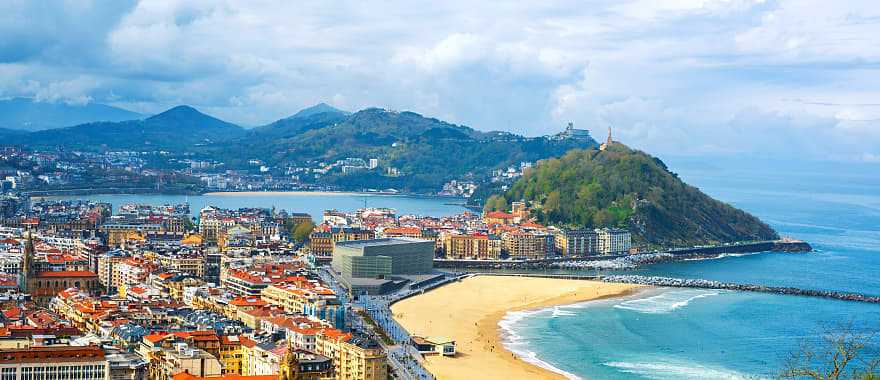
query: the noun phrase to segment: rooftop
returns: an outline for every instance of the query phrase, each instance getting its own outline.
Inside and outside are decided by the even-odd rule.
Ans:
[[[4,350],[0,351],[0,364],[11,363],[36,362],[56,362],[73,361],[96,360],[103,360],[105,356],[103,349],[96,346],[62,346],[58,347],[32,347],[28,349],[20,349]]]
[[[342,246],[346,247],[359,248],[377,246],[385,246],[406,244],[422,242],[426,242],[427,240],[403,237],[395,237],[391,238],[386,238],[363,240],[340,241],[336,243],[336,246]]]

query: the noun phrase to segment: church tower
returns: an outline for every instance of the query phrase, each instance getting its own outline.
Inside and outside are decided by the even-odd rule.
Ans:
[[[299,362],[294,347],[292,346],[292,342],[290,338],[288,338],[287,346],[287,350],[281,361],[278,376],[278,380],[299,380]]]
[[[33,270],[34,265],[33,264],[34,246],[32,233],[29,227],[27,233],[27,240],[23,251],[22,268],[21,266],[19,288],[22,293],[31,293],[31,277],[34,275]]]

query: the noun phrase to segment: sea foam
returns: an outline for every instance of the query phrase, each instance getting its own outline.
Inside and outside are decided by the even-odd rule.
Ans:
[[[516,330],[517,324],[526,318],[541,313],[546,313],[548,309],[509,312],[497,323],[501,330],[501,342],[505,349],[515,354],[517,357],[526,362],[545,369],[562,375],[569,379],[580,379],[579,377],[569,372],[567,372],[549,363],[540,359],[535,352],[527,349],[529,341],[525,340]],[[571,312],[560,311],[564,313],[569,313]]]
[[[636,312],[650,314],[660,314],[669,313],[679,308],[686,306],[693,300],[719,295],[723,291],[711,290],[689,289],[685,290],[673,290],[665,291],[660,294],[648,297],[628,300],[622,302],[614,306],[614,308],[634,311]]]
[[[740,373],[729,369],[705,366],[696,363],[682,362],[658,361],[660,362],[612,362],[604,363],[606,366],[614,368],[620,372],[639,376],[644,378],[661,380],[672,379],[705,379],[709,380],[714,379],[734,380],[739,379],[751,379],[755,376]]]

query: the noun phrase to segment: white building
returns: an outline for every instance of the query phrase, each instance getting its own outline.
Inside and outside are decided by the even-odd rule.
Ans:
[[[629,231],[621,229],[605,228],[596,230],[597,235],[598,250],[599,254],[618,254],[627,253],[631,247],[631,235]]]

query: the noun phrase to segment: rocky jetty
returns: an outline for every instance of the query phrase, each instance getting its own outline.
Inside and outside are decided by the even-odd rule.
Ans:
[[[566,261],[548,263],[547,267],[551,268],[566,269],[580,269],[603,270],[620,270],[633,269],[642,265],[651,264],[674,260],[676,256],[666,251],[661,253],[638,254],[604,260]]]
[[[792,287],[778,287],[761,285],[729,283],[702,279],[688,279],[652,276],[624,275],[602,276],[602,282],[624,283],[667,287],[698,288],[745,291],[814,297],[851,301],[873,303],[880,303],[880,296],[872,296],[856,293],[796,288]]]

